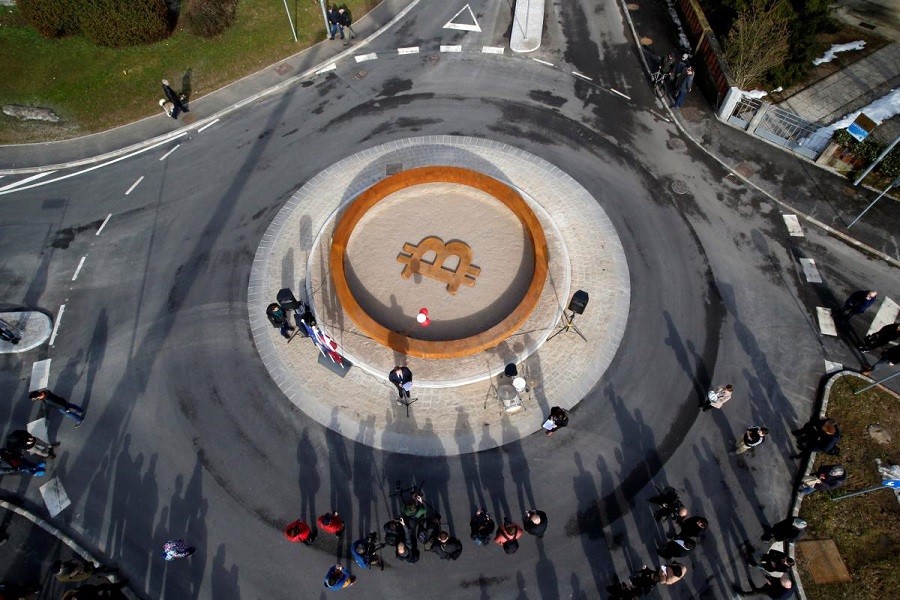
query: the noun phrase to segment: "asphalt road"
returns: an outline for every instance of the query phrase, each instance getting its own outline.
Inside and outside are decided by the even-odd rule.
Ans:
[[[659,595],[680,598],[726,598],[731,584],[748,577],[737,546],[758,538],[762,523],[784,518],[797,465],[787,459],[791,427],[809,417],[827,359],[857,366],[847,344],[818,335],[814,307],[870,284],[895,298],[900,292],[894,271],[811,229],[805,238],[789,238],[778,210],[754,192],[723,179],[728,174],[683,140],[647,87],[618,7],[614,2],[549,3],[544,43],[536,55],[553,67],[522,57],[483,54],[480,46],[506,46],[512,16],[508,2],[472,2],[482,34],[441,28],[463,4],[421,3],[401,23],[366,49],[380,58],[339,67],[244,109],[203,131],[95,171],[0,198],[0,299],[63,313],[53,348],[0,358],[1,420],[20,427],[36,413],[25,398],[32,361],[52,357],[51,381],[58,392],[87,407],[87,420],[79,430],[51,415],[51,436],[63,442],[56,470],[74,504],[54,521],[119,565],[146,598],[322,598],[321,577],[352,540],[378,527],[397,510],[393,482],[417,480],[466,548],[458,562],[442,562],[430,555],[414,566],[389,559],[384,572],[364,572],[346,597],[593,598],[629,568],[656,561],[654,544],[665,539],[645,501],[656,484],[680,487],[693,510],[710,518],[713,530],[691,558],[688,579]],[[324,430],[287,401],[263,369],[251,340],[246,310],[247,284],[253,255],[266,226],[294,190],[332,163],[360,149],[409,136],[443,134],[484,137],[522,148],[561,167],[594,195],[616,226],[630,262],[632,296],[626,338],[603,380],[572,412],[571,427],[550,439],[538,434],[493,450],[446,459],[383,453],[353,441],[362,432]],[[479,504],[499,518],[536,506],[549,512],[550,528],[542,543],[527,539],[514,557],[468,540],[468,518]],[[333,507],[350,523],[343,542],[321,538],[316,548],[294,547],[280,537],[283,524],[301,515],[309,520]],[[728,440],[755,422],[769,426],[773,439],[750,460],[728,457]],[[734,382],[736,397],[721,413],[699,413],[697,405],[709,384]],[[162,540],[183,536],[199,549],[191,560],[166,564],[158,558]],[[798,256],[815,256],[827,284],[811,287],[796,267]],[[26,488],[7,478],[1,488],[41,507],[37,479]],[[422,46],[419,55],[396,55],[396,47]],[[439,44],[461,44],[461,53],[440,53]],[[459,431],[480,426],[461,414]]]

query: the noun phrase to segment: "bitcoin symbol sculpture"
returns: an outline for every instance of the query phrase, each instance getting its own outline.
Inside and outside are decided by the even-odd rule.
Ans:
[[[430,236],[423,239],[418,246],[408,243],[404,244],[402,253],[398,255],[397,261],[406,264],[400,275],[408,280],[414,272],[447,284],[446,290],[451,294],[456,294],[461,284],[473,287],[481,269],[471,265],[472,257],[471,247],[461,241],[452,241],[445,244],[441,238],[434,236]],[[459,260],[457,268],[453,270],[443,267],[444,262],[452,256],[457,256]],[[428,251],[434,251],[436,256],[432,264],[421,259]]]

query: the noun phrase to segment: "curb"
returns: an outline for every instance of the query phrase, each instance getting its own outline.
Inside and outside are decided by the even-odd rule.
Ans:
[[[42,518],[22,507],[0,498],[0,508],[8,510],[30,521],[54,537],[62,542],[83,559],[96,567],[104,564],[95,558],[91,552],[81,546],[73,539]],[[122,589],[125,596],[131,600],[139,600],[139,597],[127,586]]]

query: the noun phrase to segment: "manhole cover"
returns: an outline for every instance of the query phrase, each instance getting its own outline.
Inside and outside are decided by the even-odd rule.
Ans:
[[[364,79],[367,75],[367,71],[363,70],[361,70],[356,72],[353,76],[354,79],[359,80]]]
[[[429,55],[426,59],[427,63],[430,65],[434,65],[438,63],[440,59],[441,58],[437,55],[433,54],[434,55]]]
[[[671,185],[670,188],[673,193],[677,195],[686,195],[689,193],[689,189],[686,183],[682,180],[676,178]]]
[[[667,147],[671,150],[681,150],[685,148],[685,144],[681,139],[673,138],[666,141]]]
[[[282,76],[286,75],[292,71],[292,67],[289,64],[283,63],[274,67],[274,71],[278,74]]]

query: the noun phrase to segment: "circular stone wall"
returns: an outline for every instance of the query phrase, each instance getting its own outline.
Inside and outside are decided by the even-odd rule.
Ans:
[[[430,136],[396,141],[362,151],[338,162],[306,182],[280,210],[263,236],[251,269],[247,301],[252,335],[262,362],[277,385],[298,408],[326,427],[365,444],[396,452],[424,455],[458,454],[496,447],[537,431],[549,406],[573,407],[597,385],[615,354],[623,336],[628,315],[630,284],[624,251],[613,226],[600,205],[620,199],[595,198],[561,169],[523,150],[488,140],[449,136]],[[393,175],[414,169],[439,165],[464,168],[487,175],[516,190],[536,216],[545,235],[548,252],[548,272],[537,304],[524,325],[494,348],[456,359],[425,359],[412,357],[372,341],[357,328],[339,303],[328,269],[332,234],[343,211],[366,190]],[[267,321],[264,310],[283,286],[312,302],[320,328],[335,339],[349,363],[342,368],[323,356],[309,340],[296,338],[288,344]],[[506,383],[494,377],[509,362],[517,363],[530,388],[522,397],[523,411],[506,413],[499,398]],[[387,381],[387,371],[395,364],[407,362],[415,376],[413,395],[418,398],[407,416],[405,407],[395,405],[396,391]],[[561,314],[576,289],[590,293],[589,306],[576,320],[587,341],[570,332],[550,338],[559,328]],[[387,254],[394,269],[402,268],[395,255]],[[414,318],[419,303],[405,313]]]

